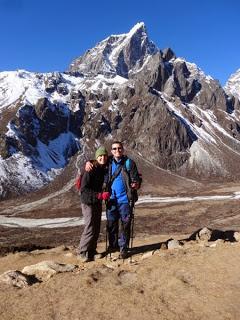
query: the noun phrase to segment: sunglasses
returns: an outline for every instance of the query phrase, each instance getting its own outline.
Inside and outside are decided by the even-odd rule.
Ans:
[[[115,151],[117,150],[121,151],[123,149],[120,147],[115,147],[111,149]]]

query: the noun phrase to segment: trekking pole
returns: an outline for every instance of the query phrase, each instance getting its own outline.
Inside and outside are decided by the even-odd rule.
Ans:
[[[108,233],[107,226],[108,224],[106,219],[106,233],[105,238],[106,244],[105,248],[106,256],[105,256],[107,260],[108,252]]]
[[[108,248],[108,222],[107,207],[107,201],[105,201],[106,211],[106,233],[105,238],[106,244],[105,248],[106,252],[106,259],[107,259],[109,251]],[[110,260],[111,258],[111,251],[110,253]]]
[[[134,205],[132,206],[132,210],[131,217],[132,215],[131,220],[131,229],[130,242],[131,240],[130,245],[131,253],[130,262],[132,262],[132,252],[133,246],[134,230]]]
[[[108,227],[108,223],[107,212],[107,201],[105,201],[106,213],[106,223],[105,238],[105,243],[106,241],[105,246],[105,248],[106,256],[105,256],[107,260],[108,252],[108,229],[107,231]]]

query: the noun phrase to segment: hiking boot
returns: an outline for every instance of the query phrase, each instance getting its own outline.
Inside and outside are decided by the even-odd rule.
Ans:
[[[119,251],[120,250],[119,247],[113,247],[109,246],[107,250],[107,253],[114,253]]]
[[[104,256],[104,254],[102,253],[98,253],[97,251],[93,251],[95,252],[91,253],[91,256],[93,259],[94,260],[102,259]]]
[[[121,250],[119,255],[119,259],[126,259],[128,256],[128,254],[127,250]]]
[[[92,260],[89,256],[88,252],[87,251],[85,252],[81,252],[77,257],[77,259],[81,261],[82,262],[88,262]]]

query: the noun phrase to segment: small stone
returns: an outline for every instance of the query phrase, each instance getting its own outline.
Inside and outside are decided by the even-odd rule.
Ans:
[[[112,271],[116,268],[111,264],[107,263],[102,266],[104,267],[108,270]]]
[[[160,250],[167,250],[167,244],[165,242],[161,244]]]
[[[146,259],[150,257],[154,254],[154,251],[151,251],[144,253],[141,258],[142,260]]]
[[[128,262],[130,265],[138,265],[138,261],[137,260],[129,259]]]
[[[75,255],[71,252],[66,253],[64,256],[67,257],[73,257]]]
[[[178,249],[181,248],[180,242],[177,240],[174,239],[167,242],[167,248],[170,250],[174,249]]]
[[[240,242],[240,232],[234,232],[234,239],[238,242]]]
[[[215,248],[217,245],[217,243],[214,243],[208,246],[211,248]]]

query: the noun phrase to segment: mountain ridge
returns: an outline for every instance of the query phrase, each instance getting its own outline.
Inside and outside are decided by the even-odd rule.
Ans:
[[[211,179],[230,180],[239,178],[237,164],[240,154],[240,106],[239,97],[230,90],[231,84],[236,88],[238,76],[232,76],[226,88],[222,88],[219,82],[208,76],[196,65],[176,56],[170,48],[161,51],[149,40],[144,22],[139,23],[126,34],[113,35],[100,42],[81,57],[74,60],[67,72],[41,73],[34,73],[23,70],[0,73],[0,112],[3,123],[0,132],[0,165],[2,196],[33,191],[39,189],[55,179],[76,152],[86,153],[82,160],[90,157],[96,147],[104,143],[109,146],[111,139],[115,137],[125,142],[127,150],[132,150],[133,155],[148,159],[152,164],[181,176],[198,180]]]

